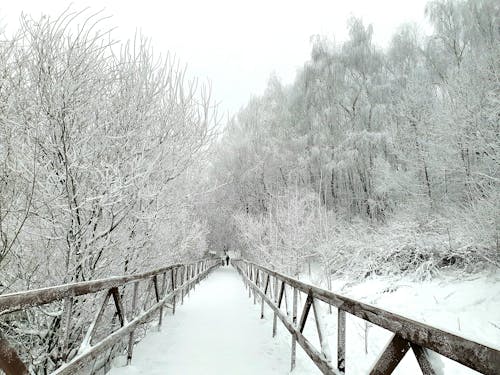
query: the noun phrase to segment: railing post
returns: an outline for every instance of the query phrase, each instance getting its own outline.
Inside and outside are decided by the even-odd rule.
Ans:
[[[250,281],[251,283],[252,277],[252,269],[251,265],[247,263],[247,274],[248,278]],[[249,298],[251,298],[252,289],[250,283],[248,285]]]
[[[286,285],[284,281],[281,282],[281,287],[279,293],[279,295],[277,301],[277,306],[280,310],[283,299],[283,297],[285,293],[285,289]],[[274,315],[273,326],[273,337],[275,337],[277,332],[277,314],[276,311]],[[276,284],[278,284],[278,280],[276,277]]]
[[[278,307],[279,308],[280,307],[278,303],[278,290],[277,292],[278,279],[275,275],[274,277],[274,302]],[[278,312],[274,311],[273,318],[273,326],[272,337],[275,337],[277,332],[277,313]]]
[[[153,284],[154,288],[155,295],[155,299],[157,303],[160,301],[160,292],[158,284],[157,275],[154,275],[152,279]],[[161,305],[160,310],[158,325],[158,329],[162,328],[161,327],[162,322],[162,318],[163,306],[162,307]]]
[[[177,286],[177,268],[172,268],[171,271],[171,279],[172,291],[174,291],[176,290]],[[175,291],[172,299],[172,313],[175,314],[176,302],[176,294]]]
[[[162,284],[159,295],[157,291],[157,302],[158,302],[162,299],[165,294],[166,285],[167,283],[166,272],[163,273]],[[158,328],[160,329],[162,325],[163,315],[163,304],[162,304],[159,310],[159,319]],[[158,287],[157,285],[158,281],[156,276],[155,275],[156,284],[156,288],[158,291]]]
[[[292,317],[292,321],[295,328],[297,328],[297,301],[298,293],[297,288],[293,287],[293,298]],[[293,334],[292,336],[291,357],[291,370],[292,372],[295,368],[296,364],[296,338]]]
[[[328,291],[331,291],[332,289],[332,284],[330,272],[328,269],[327,276],[327,285]],[[332,306],[333,305],[329,304],[328,305],[329,314],[332,314]]]
[[[258,284],[259,276],[259,271],[254,265],[254,276],[255,278],[254,282],[257,288],[259,288],[259,282]],[[256,304],[257,293],[254,289],[253,296],[254,294],[254,304]]]
[[[370,371],[370,375],[385,375],[392,374],[394,370],[403,358],[410,348],[410,342],[409,342],[398,335],[394,334],[392,338],[386,346],[382,353],[379,357],[377,361],[373,366]]]
[[[198,277],[199,273],[199,262],[195,262],[193,269],[194,268],[193,272],[194,274],[193,278],[194,278],[197,280],[192,284],[192,288],[194,292],[196,286],[198,282],[198,279],[196,279]]]
[[[112,294],[115,306],[122,328],[125,324],[126,319],[125,314],[124,308],[122,302],[118,288],[119,287],[114,287],[110,289],[111,294]]]
[[[288,317],[291,316],[291,302],[289,299],[289,294],[287,293],[287,289],[285,284],[284,292],[285,306],[286,314]]]
[[[97,324],[101,318],[108,303],[111,295],[111,292],[108,290],[102,303],[99,310],[98,311],[90,325],[84,338],[80,346],[79,351],[80,352],[81,352],[86,349],[86,347],[91,345],[91,343],[92,337],[96,328]]]
[[[69,297],[65,299],[64,310],[65,315],[64,316],[64,330],[62,339],[61,352],[63,360],[66,361],[68,344],[70,331],[70,327],[72,311],[73,307],[74,299],[73,297]]]
[[[132,303],[130,317],[130,321],[134,318],[136,307],[138,291],[139,281],[136,281],[135,283],[134,281]],[[132,357],[133,353],[134,337],[135,330],[132,330],[129,335],[128,343],[127,356],[127,364],[128,366],[131,362]]]
[[[12,347],[6,339],[2,337],[0,332],[0,369],[4,370],[7,374],[20,375],[28,375],[28,370],[25,364],[23,363],[15,349]]]
[[[320,305],[317,299],[313,297],[313,303],[312,305],[315,318],[316,326],[320,342],[321,350],[323,356],[326,361],[331,365],[332,360],[331,359],[331,353],[328,342],[327,338],[324,336],[326,331],[325,326],[323,321],[323,317],[321,314],[321,310]]]
[[[190,281],[191,277],[191,265],[187,265],[186,270],[186,283],[188,283]],[[185,287],[185,295],[186,297],[189,296],[190,287],[189,284]]]
[[[187,267],[184,265],[182,265],[181,279],[181,305],[183,304],[184,300],[184,296],[185,292],[184,287],[182,287],[185,281],[185,278],[187,278]]]
[[[343,374],[345,373],[345,363],[346,341],[346,315],[345,311],[344,311],[339,308],[338,311],[338,332],[337,355],[337,367],[340,373]]]
[[[152,284],[151,280],[147,279],[145,281],[147,284],[145,293],[143,293],[142,309],[145,310],[147,309],[149,297],[151,292],[151,288]],[[147,280],[149,281],[146,281]]]
[[[443,366],[443,365],[439,357],[427,349],[423,348],[419,345],[410,343],[410,345],[416,358],[418,362],[423,375],[435,375],[440,372],[438,368]]]
[[[264,296],[267,296],[267,294],[269,287],[270,280],[270,276],[268,273],[267,276],[264,288],[264,292],[261,299],[261,319],[264,319],[264,309],[265,301]]]

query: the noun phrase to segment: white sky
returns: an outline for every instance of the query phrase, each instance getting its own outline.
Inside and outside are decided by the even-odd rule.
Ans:
[[[29,13],[36,18],[41,14],[58,15],[71,3],[76,11],[90,5],[92,10],[104,10],[104,14],[114,16],[105,23],[118,27],[113,36],[123,40],[133,37],[136,30],[151,38],[156,52],[164,54],[169,51],[179,57],[183,63],[187,63],[190,74],[212,80],[215,98],[221,102],[221,111],[235,112],[248,101],[251,96],[262,93],[269,77],[274,72],[285,83],[292,82],[296,72],[310,56],[310,37],[315,34],[327,35],[339,42],[347,38],[346,21],[352,15],[362,18],[366,26],[371,23],[374,28],[374,41],[381,46],[386,46],[397,26],[405,22],[423,23],[426,0],[311,0],[304,1],[287,0],[156,0],[131,1],[127,0],[0,0],[0,24],[10,29],[16,28],[21,12]]]

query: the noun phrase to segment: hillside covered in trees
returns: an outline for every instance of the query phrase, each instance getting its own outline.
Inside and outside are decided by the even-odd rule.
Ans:
[[[469,273],[485,265],[498,268],[500,264],[499,235],[499,76],[500,50],[498,20],[499,8],[495,1],[435,1],[427,3],[426,14],[434,30],[432,35],[423,36],[416,25],[402,24],[385,51],[372,44],[373,28],[354,17],[349,22],[349,40],[339,44],[324,36],[313,36],[311,56],[290,85],[283,85],[277,77],[271,77],[264,95],[252,99],[228,125],[212,162],[210,175],[218,189],[212,195],[207,223],[211,228],[210,244],[216,248],[243,249],[245,256],[297,273],[307,259],[319,262],[327,275],[342,273],[360,277],[373,273],[410,273],[419,277],[430,277],[444,267],[452,266]]]

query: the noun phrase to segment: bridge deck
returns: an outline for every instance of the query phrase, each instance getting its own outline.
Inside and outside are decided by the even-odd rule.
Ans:
[[[135,348],[132,363],[129,367],[114,368],[108,373],[112,375],[163,374],[203,375],[244,374],[288,374],[289,367],[290,343],[282,337],[271,339],[271,319],[259,320],[260,309],[258,305],[254,306],[243,286],[240,276],[232,267],[224,267],[216,270],[201,283],[197,287],[185,301],[183,305],[178,307],[174,316],[170,316],[163,320],[163,326],[160,332],[151,331]],[[297,366],[298,373],[316,374],[320,372],[304,357],[299,356]]]

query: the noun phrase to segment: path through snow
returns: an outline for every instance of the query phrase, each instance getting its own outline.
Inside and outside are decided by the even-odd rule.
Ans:
[[[244,375],[289,374],[290,344],[283,334],[275,340],[271,338],[271,319],[259,320],[260,306],[254,306],[236,270],[230,266],[217,269],[201,282],[185,301],[183,306],[178,306],[175,315],[164,318],[161,333],[151,329],[147,335],[134,349],[134,357],[130,366],[113,368],[108,374],[113,375],[136,375],[140,374],[157,375],[169,374],[196,375]],[[299,353],[296,374],[310,373],[310,365]]]

